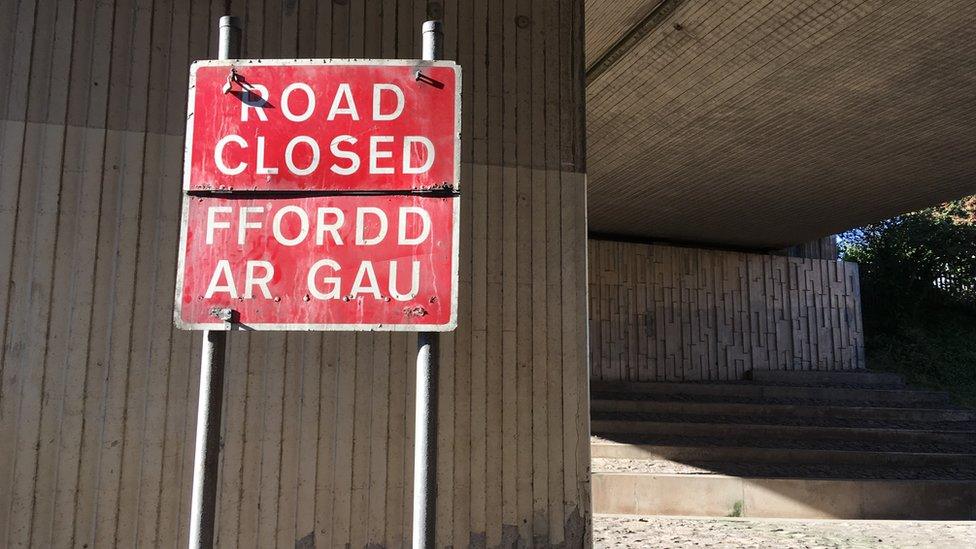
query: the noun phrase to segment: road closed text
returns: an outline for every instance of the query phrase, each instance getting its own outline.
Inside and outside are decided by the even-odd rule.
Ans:
[[[189,198],[179,318],[186,325],[213,322],[212,308],[227,307],[239,312],[242,324],[261,324],[282,317],[296,319],[295,324],[442,324],[451,319],[451,301],[436,296],[451,296],[455,268],[452,251],[456,198],[402,196],[343,196],[272,199],[196,197]]]
[[[192,86],[188,146],[191,153],[185,188],[189,190],[405,190],[454,187],[456,183],[457,125],[457,73],[452,66],[392,65],[381,71],[366,65],[343,64],[307,67],[302,65],[243,65],[236,67],[228,89],[229,66],[196,65]],[[220,124],[198,124],[195,120],[219,120]]]

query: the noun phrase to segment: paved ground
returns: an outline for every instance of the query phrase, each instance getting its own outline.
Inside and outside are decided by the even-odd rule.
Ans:
[[[976,522],[874,521],[679,518],[675,517],[641,517],[614,515],[596,515],[594,519],[594,546],[608,548],[633,548],[656,547],[681,548],[757,548],[774,547],[778,549],[801,548],[886,548],[896,547],[961,548],[976,547]]]

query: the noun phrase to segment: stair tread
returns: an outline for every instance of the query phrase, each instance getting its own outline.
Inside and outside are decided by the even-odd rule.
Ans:
[[[728,395],[709,395],[676,393],[672,394],[663,394],[593,390],[590,395],[592,400],[614,400],[670,402],[734,403],[739,404],[818,406],[849,407],[873,407],[919,409],[959,410],[964,409],[947,402],[938,404],[938,408],[934,408],[931,402],[916,402],[908,401],[880,403],[876,400],[868,398],[858,400],[852,399],[825,399],[794,397],[784,397]]]
[[[865,480],[976,480],[976,463],[969,465],[937,466],[874,466],[843,464],[776,464],[721,462],[680,462],[661,459],[606,458],[592,458],[592,470],[593,474],[606,473],[669,474],[692,475],[721,475],[754,478],[858,479]]]
[[[875,385],[852,382],[840,385],[834,384],[812,385],[804,383],[793,383],[786,381],[760,381],[745,379],[738,379],[734,380],[702,380],[680,381],[624,381],[594,380],[590,383],[601,390],[612,390],[619,389],[634,390],[639,388],[660,387],[682,388],[709,387],[735,388],[752,387],[788,388],[807,389],[834,389],[845,388],[862,389],[872,391],[891,391],[929,393],[941,393],[942,391],[905,386],[880,387]]]
[[[966,432],[976,434],[976,421],[931,421],[836,417],[827,418],[819,417],[801,417],[785,414],[777,416],[763,415],[707,415],[634,412],[603,412],[598,411],[590,413],[593,421],[640,421],[674,423],[703,423],[714,424],[813,427],[863,428],[872,429],[901,429],[927,431]]]
[[[742,447],[766,449],[833,450],[868,451],[876,452],[976,454],[976,442],[934,441],[919,442],[908,440],[893,441],[814,439],[798,437],[789,438],[781,437],[747,437],[731,433],[727,436],[719,437],[629,434],[609,434],[595,431],[592,438],[593,442],[602,442],[664,446],[699,447]]]
[[[900,388],[905,386],[904,378],[899,374],[888,372],[879,372],[863,370],[835,370],[831,371],[811,370],[788,371],[784,370],[750,370],[747,374],[748,379],[757,382],[772,384],[778,383],[811,386],[834,387],[842,386],[857,387],[892,388]]]
[[[901,391],[905,390],[912,391],[916,390],[901,384],[891,384],[863,383],[854,381],[844,382],[839,381],[825,382],[814,382],[762,380],[736,380],[734,384],[744,386],[785,387],[790,387],[810,389],[813,388],[832,389],[843,388],[888,391]],[[925,392],[935,392],[937,391],[922,390]],[[724,385],[727,383],[720,383]]]
[[[683,413],[690,409],[722,411],[719,415],[749,416],[788,415],[792,414],[796,417],[847,417],[888,416],[904,419],[905,414],[920,416],[948,416],[967,419],[940,419],[932,421],[969,421],[976,422],[976,410],[960,408],[946,408],[894,407],[886,405],[876,406],[841,405],[822,405],[798,403],[738,402],[715,402],[700,400],[640,400],[615,398],[615,395],[592,395],[591,408],[594,412]],[[631,409],[615,410],[615,408],[626,407]]]

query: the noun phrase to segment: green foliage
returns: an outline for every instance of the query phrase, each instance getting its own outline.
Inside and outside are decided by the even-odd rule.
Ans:
[[[729,517],[743,517],[743,500],[737,500],[734,504],[730,514],[726,515]]]
[[[967,403],[976,404],[976,196],[907,214],[845,233],[841,238],[841,258],[860,264],[867,365],[873,369],[898,371],[914,384],[950,390]]]
[[[915,314],[919,306],[946,301],[976,303],[976,221],[976,200],[952,202],[938,207],[914,212],[850,231],[842,235],[841,252],[843,259],[860,263],[864,299],[884,308],[888,314]]]
[[[897,322],[885,321],[882,309],[864,307],[866,355],[868,367],[874,370],[893,371],[902,374],[911,385],[949,391],[960,403],[976,407],[976,309],[972,307],[945,304],[920,307],[917,317],[903,317]]]

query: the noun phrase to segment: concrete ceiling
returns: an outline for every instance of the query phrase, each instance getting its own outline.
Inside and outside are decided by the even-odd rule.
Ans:
[[[970,1],[704,0],[586,0],[588,198],[590,231],[669,240],[763,248],[800,243],[910,210],[976,192],[976,3]]]

